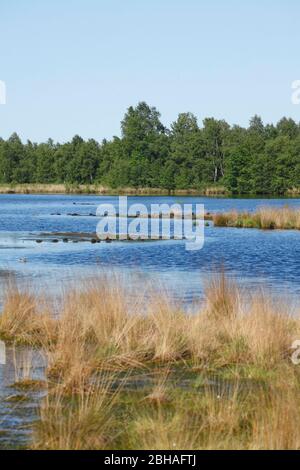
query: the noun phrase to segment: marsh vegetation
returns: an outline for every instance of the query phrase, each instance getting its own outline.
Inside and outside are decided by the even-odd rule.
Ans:
[[[300,335],[300,318],[287,302],[273,302],[269,295],[261,291],[250,294],[222,275],[211,279],[206,288],[205,301],[200,305],[194,305],[194,313],[189,313],[165,292],[149,286],[142,292],[132,295],[118,277],[111,279],[102,277],[66,293],[58,311],[54,311],[50,301],[11,285],[7,290],[0,323],[0,337],[10,344],[28,345],[42,352],[46,359],[45,379],[35,384],[48,392],[41,402],[39,415],[29,447],[47,449],[238,449],[294,449],[300,447],[300,433],[296,424],[299,417],[300,369],[291,363],[292,343]],[[31,388],[35,382],[21,377],[18,385]]]
[[[214,214],[212,217],[215,227],[227,227],[248,228],[269,229],[300,230],[300,210],[297,208],[292,208],[288,206],[277,208],[269,206],[258,208],[255,212],[241,212],[234,210],[227,212]]]

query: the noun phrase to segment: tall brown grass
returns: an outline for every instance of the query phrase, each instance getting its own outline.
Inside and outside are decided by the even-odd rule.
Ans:
[[[129,187],[123,187],[113,188],[104,186],[100,184],[81,184],[33,183],[25,183],[23,184],[18,184],[0,185],[0,194],[65,194],[100,194],[98,195],[110,194],[119,195],[117,194],[132,195],[168,195],[170,191],[164,188],[141,187],[137,188]],[[171,192],[176,195],[205,195],[209,196],[226,195],[228,192],[225,187],[219,186],[215,186],[211,187],[206,187],[202,189],[177,189]]]
[[[300,188],[298,187],[294,187],[289,189],[288,188],[287,193],[289,195],[293,195],[291,196],[295,195],[295,196],[300,194]]]
[[[46,337],[50,340],[54,339],[56,329],[57,325],[47,305],[42,301],[38,306],[38,300],[33,293],[21,291],[15,283],[8,285],[4,296],[3,307],[0,317],[0,335],[3,339],[17,343],[34,344],[40,341],[44,342]]]
[[[253,213],[247,212],[239,212],[235,210],[229,212],[214,214],[213,217],[214,225],[220,227],[233,227],[248,228],[271,229],[293,229],[300,230],[300,209],[286,206],[281,208],[271,207],[262,207]]]
[[[276,362],[285,357],[292,342],[299,331],[300,324],[297,316],[291,316],[288,305],[284,302],[274,301],[262,291],[251,295],[241,290],[234,282],[227,280],[224,274],[212,278],[206,288],[206,299],[192,315],[186,313],[183,307],[172,301],[164,292],[153,292],[149,295],[127,295],[126,287],[121,280],[104,278],[87,283],[86,287],[66,293],[58,318],[40,299],[27,292],[23,292],[16,287],[8,290],[0,320],[0,335],[23,343],[42,344],[50,352],[49,362],[53,369],[69,369],[77,362],[92,370],[102,366],[121,368],[143,367],[148,363],[155,361],[165,363],[189,359],[212,362],[220,355],[225,362],[229,353],[239,361],[243,358],[246,363],[267,362]]]
[[[87,387],[76,388],[66,395],[63,387],[58,386],[53,389],[48,390],[48,394],[41,404],[40,413],[40,419],[35,430],[35,438],[33,446],[35,449],[83,450],[98,450],[110,448],[111,444],[118,434],[117,417],[114,412],[114,408],[118,395],[118,391],[113,392],[110,388],[111,381],[99,380],[98,378],[98,382],[91,384]]]
[[[97,279],[83,288],[66,293],[58,318],[37,298],[20,290],[8,292],[0,322],[0,335],[42,347],[47,359],[46,377],[48,386],[48,393],[42,404],[33,446],[37,448],[58,449],[143,448],[147,449],[300,448],[300,434],[293,424],[293,416],[297,418],[299,413],[300,374],[290,360],[292,342],[300,335],[300,321],[287,302],[274,301],[264,292],[248,293],[222,275],[210,279],[206,289],[206,300],[190,315],[163,292],[145,289],[146,294],[128,295],[125,285],[117,279]]]

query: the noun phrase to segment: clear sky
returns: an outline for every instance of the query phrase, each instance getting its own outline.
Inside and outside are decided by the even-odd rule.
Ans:
[[[250,117],[256,113],[261,115],[265,122],[277,122],[284,114],[300,121],[300,107],[291,103],[291,83],[300,78],[299,46],[300,42],[300,0],[0,0],[0,79],[7,83],[7,105],[0,105],[0,135],[6,139],[14,130],[23,138],[41,142],[51,136],[54,140],[65,141],[77,133],[86,138],[92,137],[98,140],[120,134],[120,122],[128,106],[143,100],[158,108],[166,125],[175,120],[179,112],[192,111],[200,120],[209,116],[226,119],[231,124],[247,125]]]

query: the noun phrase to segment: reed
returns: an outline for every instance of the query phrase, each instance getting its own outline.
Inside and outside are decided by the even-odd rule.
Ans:
[[[115,188],[104,186],[100,184],[73,184],[43,183],[26,183],[22,184],[18,184],[0,185],[0,194],[96,194],[103,195],[107,194],[120,195],[169,195],[170,191],[164,188],[140,187],[136,188],[132,187],[117,187]],[[173,195],[204,195],[208,196],[227,195],[229,194],[225,187],[219,186],[214,186],[210,187],[205,187],[201,189],[189,188],[191,189],[177,189],[171,192]]]
[[[214,225],[217,227],[229,227],[246,228],[269,229],[300,230],[300,209],[286,206],[281,208],[271,207],[263,207],[252,213],[246,212],[230,211],[230,212],[214,214],[213,219]]]
[[[2,313],[0,316],[0,337],[10,342],[35,345],[41,342],[45,343],[47,337],[47,342],[54,340],[57,325],[47,305],[43,302],[39,302],[38,298],[33,293],[21,291],[15,283],[8,285],[4,298],[4,303]]]
[[[193,314],[188,314],[163,291],[155,291],[151,285],[133,298],[119,278],[100,278],[64,296],[59,317],[32,294],[24,293],[15,287],[7,295],[0,323],[0,331],[4,336],[41,347],[47,359],[46,382],[48,392],[41,405],[40,418],[35,428],[33,447],[40,449],[233,449],[300,448],[300,432],[293,422],[299,415],[300,372],[290,361],[292,342],[300,336],[300,317],[292,311],[289,303],[276,301],[262,291],[249,294],[222,274],[211,278],[206,287],[206,298]]]
[[[0,333],[2,337],[26,344],[41,344],[49,353],[49,363],[53,371],[72,370],[77,363],[79,369],[93,370],[104,367],[113,367],[121,369],[140,367],[155,362],[166,363],[186,360],[205,361],[209,364],[221,356],[224,363],[228,360],[238,362],[243,358],[244,363],[276,363],[287,356],[288,349],[300,330],[300,323],[297,316],[291,316],[288,303],[274,301],[263,291],[252,294],[248,294],[222,274],[211,278],[206,287],[206,301],[196,308],[194,315],[187,315],[182,305],[175,304],[163,291],[156,292],[149,286],[148,296],[143,293],[134,297],[126,292],[126,286],[118,279],[101,278],[87,284],[79,290],[75,290],[67,293],[62,303],[60,315],[56,316],[46,304],[32,294],[23,292],[16,287],[12,288],[7,292],[2,314],[0,318]]]
[[[294,187],[292,188],[291,188],[287,190],[287,194],[292,196],[296,196],[300,194],[300,188],[298,187]]]
[[[213,186],[209,187],[206,187],[204,190],[204,195],[209,196],[218,196],[218,195],[222,196],[229,195],[229,192],[227,188],[223,186]]]
[[[104,376],[96,382],[98,383],[91,384],[87,387],[78,387],[66,396],[64,387],[58,386],[50,390],[40,406],[40,418],[35,429],[33,448],[47,450],[101,450],[110,448],[111,444],[118,434],[117,419],[116,413],[114,413],[114,407],[118,397],[118,391],[112,392],[110,388],[111,380],[106,381]]]

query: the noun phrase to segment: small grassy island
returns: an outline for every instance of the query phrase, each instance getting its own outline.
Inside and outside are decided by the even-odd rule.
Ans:
[[[275,229],[290,230],[300,230],[300,208],[291,208],[286,206],[281,208],[269,207],[263,207],[252,213],[248,212],[240,212],[233,210],[229,212],[220,213],[212,215],[212,219],[215,227],[226,227],[249,228],[255,228],[269,230]]]

